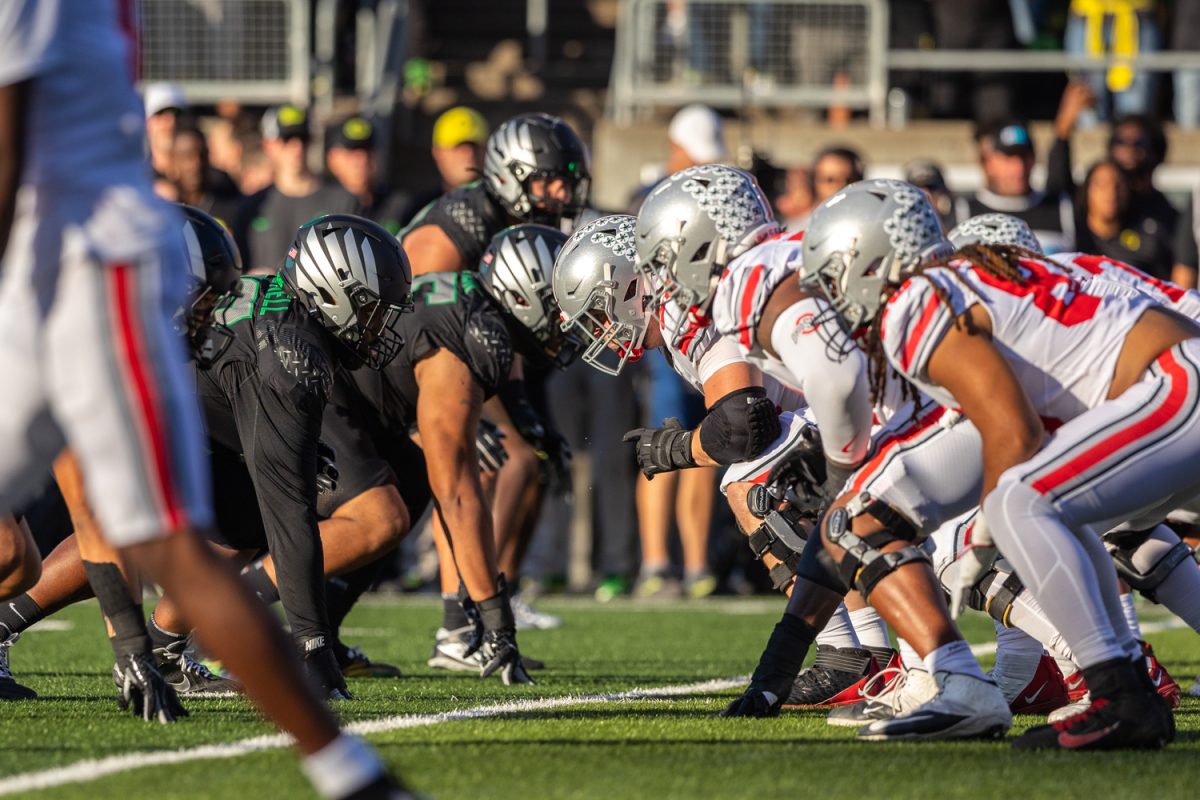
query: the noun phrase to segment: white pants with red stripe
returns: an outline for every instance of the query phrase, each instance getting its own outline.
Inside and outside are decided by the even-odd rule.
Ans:
[[[883,502],[907,519],[920,534],[928,535],[948,521],[971,510],[978,502],[982,481],[981,439],[975,427],[958,413],[949,411],[926,399],[913,414],[911,405],[905,404],[873,436],[866,462],[851,478],[839,494],[866,495]]]
[[[89,501],[107,538],[116,546],[128,546],[188,527],[203,527],[212,523],[201,423],[181,339],[169,322],[181,301],[185,266],[175,213],[148,193],[132,187],[118,187],[90,208],[38,199],[24,191],[0,279],[0,489],[0,512],[9,513],[41,487],[54,458],[68,445],[82,464]]]
[[[1129,521],[1156,521],[1200,494],[1200,339],[1191,339],[1161,354],[1143,380],[1122,394],[1067,422],[1031,460],[1005,472],[983,507],[997,545],[1068,643],[1082,667],[1124,656],[1134,658],[1140,652],[1127,627],[1120,606],[1115,572],[1110,557],[1097,534]]]

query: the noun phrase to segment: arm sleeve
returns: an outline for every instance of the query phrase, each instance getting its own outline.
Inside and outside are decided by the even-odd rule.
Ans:
[[[247,381],[236,370],[226,369],[222,375],[234,414],[247,465],[256,491],[268,546],[275,561],[281,600],[295,639],[301,643],[330,633],[324,594],[323,558],[315,507],[316,494],[317,444],[320,434],[324,398],[311,390],[301,390],[298,385],[288,386],[276,374],[259,383],[252,375]]]
[[[0,86],[9,86],[29,79],[48,68],[55,55],[53,45],[61,11],[60,0],[4,0],[0,5]]]
[[[788,369],[798,380],[821,434],[826,459],[836,464],[853,466],[862,461],[868,449],[873,419],[865,357],[859,348],[854,348],[841,360],[833,360],[828,353],[827,341],[845,336],[832,319],[819,326],[814,323],[828,307],[824,300],[807,298],[794,304],[779,315],[772,330],[771,344]]]

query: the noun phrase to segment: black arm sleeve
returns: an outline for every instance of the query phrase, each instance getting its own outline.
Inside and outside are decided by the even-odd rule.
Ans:
[[[1072,172],[1070,140],[1062,139],[1056,139],[1048,155],[1046,173],[1045,194],[1050,197],[1056,197],[1062,194],[1066,194],[1073,199],[1076,189]]]
[[[221,374],[232,407],[247,466],[257,494],[269,550],[275,561],[280,597],[295,639],[301,643],[330,634],[324,592],[323,559],[315,506],[316,495],[317,448],[325,399],[317,389],[290,382],[281,374],[241,376],[244,364],[231,364]]]

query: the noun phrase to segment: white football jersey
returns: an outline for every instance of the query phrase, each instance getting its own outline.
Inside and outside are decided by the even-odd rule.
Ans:
[[[886,357],[899,372],[943,406],[956,407],[953,396],[927,378],[929,358],[960,313],[980,303],[992,319],[992,337],[1006,357],[1038,413],[1049,426],[1063,423],[1106,400],[1115,365],[1127,334],[1153,300],[1139,292],[1092,294],[1051,262],[1023,258],[1021,265],[1027,282],[1022,286],[996,277],[964,261],[927,271],[907,281],[889,300],[883,312],[881,332]],[[935,284],[950,301],[950,308],[934,293]]]
[[[1149,295],[1157,302],[1193,319],[1200,320],[1200,292],[1183,288],[1171,282],[1158,279],[1129,264],[1103,256],[1077,253],[1056,254],[1051,260],[1063,267],[1086,287],[1090,287],[1093,282],[1100,279],[1128,286]]]
[[[755,341],[755,333],[769,299],[777,286],[786,279],[795,279],[801,263],[803,233],[780,232],[734,259],[728,264],[717,285],[710,313],[713,323],[722,336],[735,340],[748,355],[761,350]]]
[[[22,187],[32,187],[40,197],[53,197],[57,206],[68,199],[88,206],[112,186],[131,186],[149,189],[150,177],[144,154],[144,109],[133,85],[136,53],[132,0],[3,0],[0,4],[0,86],[32,81],[26,141],[27,151]]]

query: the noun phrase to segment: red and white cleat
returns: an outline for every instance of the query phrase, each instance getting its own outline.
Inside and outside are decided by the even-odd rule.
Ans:
[[[1046,714],[1064,706],[1070,702],[1068,687],[1058,666],[1052,657],[1043,655],[1033,676],[1027,685],[1010,703],[1010,710],[1015,714]]]

